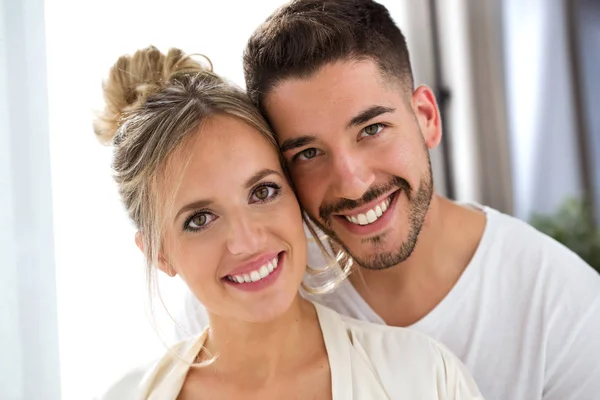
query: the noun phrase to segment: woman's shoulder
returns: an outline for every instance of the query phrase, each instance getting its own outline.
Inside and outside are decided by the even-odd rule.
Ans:
[[[131,370],[111,385],[97,400],[121,400],[125,399],[138,400],[145,399],[152,393],[159,391],[166,393],[178,393],[190,366],[204,342],[204,334],[172,345],[161,357],[154,361],[140,366]]]
[[[396,327],[360,320],[340,314],[333,310],[319,304],[318,306],[320,315],[325,315],[330,319],[336,319],[352,337],[358,339],[360,343],[367,345],[374,345],[373,350],[379,349],[385,352],[389,350],[384,348],[383,344],[390,342],[389,344],[400,349],[406,350],[411,349],[423,354],[423,352],[430,353],[434,355],[447,351],[444,346],[430,337],[418,331],[408,328]]]
[[[404,395],[404,391],[396,393],[397,390],[406,390],[407,386],[426,388],[445,388],[446,393],[452,393],[447,399],[481,399],[479,391],[470,373],[462,363],[446,346],[432,338],[420,332],[410,328],[395,327],[363,321],[341,315],[319,304],[319,314],[325,318],[329,319],[343,330],[344,336],[348,337],[350,347],[359,357],[361,362],[369,366],[376,374],[388,392],[396,394],[400,393]]]

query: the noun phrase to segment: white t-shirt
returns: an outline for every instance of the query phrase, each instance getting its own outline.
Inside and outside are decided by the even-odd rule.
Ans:
[[[483,206],[487,218],[484,234],[473,258],[452,290],[428,315],[410,327],[424,333],[444,344],[462,360],[472,374],[485,398],[489,400],[600,400],[600,276],[576,255],[565,247],[521,221]],[[385,324],[361,297],[348,281],[331,294],[311,298],[341,313],[361,320]],[[189,293],[179,321],[186,321],[186,328],[194,332],[200,332],[206,324],[206,315],[201,304]],[[314,244],[308,252],[313,265],[318,265],[319,253]]]
[[[325,307],[315,304],[319,321],[329,360],[333,400],[374,400],[397,399],[424,400],[483,400],[473,379],[459,360],[442,345],[424,335],[413,330],[368,323],[343,316]],[[206,340],[206,329],[201,335],[178,344],[151,366],[134,370],[110,388],[100,400],[176,400],[189,370],[189,364],[193,362]]]

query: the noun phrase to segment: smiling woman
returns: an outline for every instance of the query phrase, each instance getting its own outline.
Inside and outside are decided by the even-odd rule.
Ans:
[[[180,321],[173,322],[168,313],[176,314],[184,283],[179,279],[158,278],[160,299],[155,296],[153,304],[149,304],[143,255],[133,244],[135,231],[120,202],[116,186],[107,170],[111,161],[111,149],[100,145],[92,133],[91,118],[103,106],[101,87],[98,83],[119,55],[153,43],[163,49],[174,43],[193,52],[208,52],[218,70],[242,86],[244,82],[240,56],[247,39],[256,25],[274,9],[282,4],[284,0],[262,0],[258,2],[243,2],[232,0],[217,2],[174,0],[168,2],[139,0],[110,0],[82,2],[75,0],[46,0],[42,2],[10,0],[13,9],[28,17],[36,16],[35,23],[19,24],[19,18],[9,18],[15,27],[15,37],[30,39],[46,26],[46,50],[34,54],[47,55],[48,71],[44,70],[36,57],[15,57],[16,71],[34,75],[37,79],[48,78],[51,171],[54,229],[47,225],[54,234],[58,320],[59,359],[60,371],[51,368],[53,374],[60,375],[60,399],[65,400],[89,399],[103,387],[133,366],[162,354],[171,332]],[[9,73],[8,79],[17,86],[26,81],[42,90],[43,86]],[[35,122],[43,124],[44,116],[36,111]],[[17,46],[12,55],[17,55],[27,46]],[[43,304],[50,306],[52,299],[40,297]],[[55,333],[47,332],[42,335],[46,341]],[[34,96],[37,103],[47,96]],[[36,151],[49,151],[40,146]],[[45,286],[51,281],[43,278]],[[26,138],[19,132],[19,140]],[[19,44],[11,39],[7,43]],[[168,306],[165,312],[162,301]],[[10,104],[18,104],[14,98]],[[29,143],[44,143],[38,140]],[[88,343],[103,343],[92,346]]]

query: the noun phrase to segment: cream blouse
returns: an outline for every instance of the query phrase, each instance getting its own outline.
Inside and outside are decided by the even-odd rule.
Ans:
[[[445,346],[414,330],[373,324],[342,316],[330,309],[315,303],[318,317],[329,359],[332,383],[333,400],[375,400],[382,399],[431,400],[435,399],[452,400],[478,400],[483,399],[474,381],[463,365]],[[177,344],[159,360],[147,368],[142,368],[131,372],[110,388],[101,400],[176,400],[185,380],[189,367],[204,344],[207,334],[206,329],[200,336]]]

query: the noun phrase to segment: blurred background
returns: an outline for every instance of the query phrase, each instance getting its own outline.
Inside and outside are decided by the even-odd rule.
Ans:
[[[217,72],[244,86],[240,55],[251,32],[283,1],[127,0],[80,1],[72,0],[0,0],[0,398],[6,400],[71,400],[90,399],[127,370],[162,353],[172,325],[164,311],[154,313],[158,329],[153,329],[147,298],[143,261],[134,243],[134,231],[121,206],[110,174],[111,150],[98,144],[90,127],[94,111],[102,106],[101,82],[118,56],[152,44],[164,50],[171,46],[210,56]],[[431,154],[437,191],[455,200],[484,203],[529,222],[571,247],[597,269],[600,265],[600,112],[600,1],[593,0],[382,0],[407,37],[416,81],[435,89],[443,116],[445,141]],[[160,280],[160,289],[168,308],[180,291],[181,281]]]

